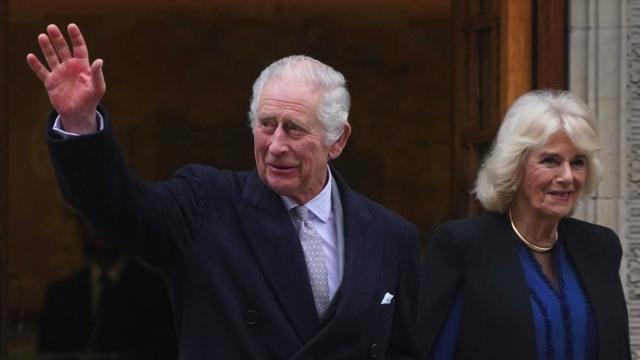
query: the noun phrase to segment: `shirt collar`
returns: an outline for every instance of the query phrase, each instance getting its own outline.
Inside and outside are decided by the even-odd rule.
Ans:
[[[332,203],[332,199],[331,195],[332,189],[332,183],[333,181],[330,169],[327,166],[328,179],[326,185],[319,194],[305,204],[299,204],[291,198],[283,195],[281,197],[288,211],[300,205],[306,206],[309,210],[311,212],[324,223],[328,221],[331,215]]]

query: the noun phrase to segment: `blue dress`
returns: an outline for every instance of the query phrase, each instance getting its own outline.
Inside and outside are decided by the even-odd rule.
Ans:
[[[530,250],[522,244],[518,244],[518,255],[529,290],[529,296],[535,328],[538,359],[543,360],[576,360],[595,359],[597,352],[595,348],[595,325],[590,305],[569,259],[563,242],[559,240],[553,251],[553,259],[558,279],[558,289],[554,288],[533,256]],[[459,292],[437,338],[430,358],[436,360],[447,360],[454,359],[456,342],[458,334],[464,299]]]

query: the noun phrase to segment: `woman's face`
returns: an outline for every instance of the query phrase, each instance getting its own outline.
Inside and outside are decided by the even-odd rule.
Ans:
[[[549,138],[548,142],[540,149],[532,150],[526,157],[519,186],[514,197],[513,205],[524,211],[526,216],[533,216],[539,218],[562,218],[571,214],[587,177],[587,158],[585,154],[577,149],[569,137],[563,132],[557,132]]]

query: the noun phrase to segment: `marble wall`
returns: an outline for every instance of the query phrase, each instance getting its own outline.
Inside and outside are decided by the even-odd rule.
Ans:
[[[577,213],[578,217],[611,227],[619,234],[622,243],[624,254],[620,272],[627,297],[630,320],[632,359],[640,359],[640,0],[570,0],[569,76],[569,88],[585,99],[596,112],[597,128],[602,144],[601,156],[605,175],[594,196],[583,203]]]

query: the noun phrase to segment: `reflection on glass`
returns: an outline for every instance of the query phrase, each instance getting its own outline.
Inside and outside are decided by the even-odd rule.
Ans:
[[[176,359],[176,342],[167,290],[159,274],[138,260],[125,255],[111,246],[108,241],[83,225],[85,265],[78,271],[49,285],[46,291],[44,306],[40,321],[38,344],[39,359]]]

